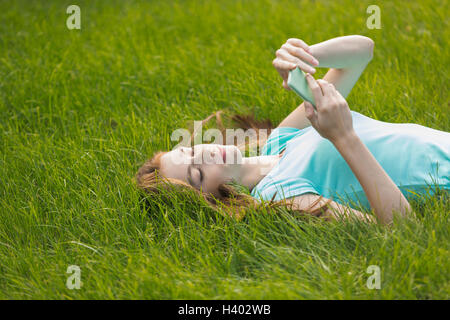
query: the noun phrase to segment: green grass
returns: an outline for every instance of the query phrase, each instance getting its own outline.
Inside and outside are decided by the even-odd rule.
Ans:
[[[155,151],[170,149],[174,144],[168,137],[175,128],[183,128],[219,109],[242,113],[253,112],[259,118],[271,118],[276,124],[301,101],[296,95],[282,89],[280,79],[271,63],[277,48],[289,37],[298,37],[311,44],[342,35],[359,34],[371,37],[375,42],[374,58],[348,98],[350,108],[376,119],[391,122],[412,122],[450,132],[449,109],[448,1],[380,1],[382,30],[366,29],[366,8],[374,1],[200,1],[75,1],[81,7],[82,30],[66,29],[66,8],[74,1],[0,1],[0,298],[84,299],[88,298],[215,299],[348,299],[431,299],[450,299],[449,226],[449,198],[428,197],[417,219],[408,219],[390,228],[353,222],[331,223],[296,218],[289,214],[265,212],[251,213],[241,222],[214,216],[213,212],[187,195],[174,195],[170,207],[154,199],[150,216],[146,213],[132,178],[143,161]],[[80,290],[68,290],[65,285],[68,265],[80,265],[83,284]],[[381,290],[369,290],[366,286],[368,265],[378,265],[381,269]]]

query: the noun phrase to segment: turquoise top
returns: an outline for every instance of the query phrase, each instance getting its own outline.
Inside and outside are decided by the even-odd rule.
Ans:
[[[329,140],[322,138],[312,126],[300,130],[296,128],[286,127],[278,127],[272,131],[261,153],[263,155],[276,155],[286,149],[279,162],[252,190],[251,195],[257,199],[268,200],[279,200],[296,196],[307,193],[318,194],[342,204],[355,208],[365,208],[370,210],[370,206],[362,187],[346,162],[334,146]],[[372,119],[357,112],[351,111],[354,129],[356,133],[408,200],[426,192],[434,195],[433,186],[437,185],[441,188],[446,190],[450,189],[450,133],[437,130],[416,124],[404,123],[388,123]]]

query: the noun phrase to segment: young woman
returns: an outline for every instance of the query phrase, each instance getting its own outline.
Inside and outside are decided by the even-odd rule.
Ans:
[[[277,50],[273,64],[283,79],[283,86],[288,90],[287,81],[289,71],[297,67],[308,73],[307,80],[315,99],[316,109],[309,103],[305,101],[289,114],[270,134],[260,156],[244,157],[239,149],[233,145],[204,144],[193,147],[180,147],[168,152],[159,152],[142,166],[137,175],[138,186],[149,192],[158,192],[159,187],[168,183],[196,190],[215,206],[235,204],[234,207],[264,204],[266,200],[276,201],[294,210],[332,218],[354,216],[364,220],[390,224],[396,214],[401,217],[412,213],[408,200],[418,194],[430,192],[429,185],[438,186],[444,190],[450,189],[450,133],[440,131],[415,124],[396,124],[374,120],[350,109],[345,99],[372,58],[374,42],[367,37],[352,35],[332,39],[310,46],[300,39],[290,39]],[[324,78],[316,81],[311,74],[315,73],[315,67],[330,67]],[[251,196],[239,193],[230,185],[230,181],[245,186],[251,191]],[[372,210],[376,218],[357,210],[358,205]],[[203,161],[207,157],[216,161]],[[228,163],[231,158],[238,161]]]

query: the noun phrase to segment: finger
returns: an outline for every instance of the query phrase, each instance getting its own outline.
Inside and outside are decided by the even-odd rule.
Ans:
[[[324,98],[325,97],[331,97],[335,95],[334,88],[331,84],[326,81],[322,79],[317,80],[317,81],[320,86],[322,90]]]
[[[314,98],[317,109],[323,98],[323,94],[321,88],[315,79],[308,73],[306,74],[306,78],[308,85],[310,88],[314,97]]]
[[[318,59],[317,61],[312,55],[308,53],[302,48],[300,48],[288,43],[285,43],[281,48],[285,49],[287,52],[303,61],[315,66],[319,65]]]
[[[316,69],[312,67],[306,63],[302,61],[301,61],[297,64],[300,69],[301,69],[306,73],[314,74],[316,73]]]
[[[298,47],[302,48],[306,51],[309,52],[311,51],[310,48],[303,40],[295,38],[289,38],[286,43],[288,43]]]
[[[331,96],[338,100],[342,99],[345,100],[345,99],[341,94],[336,88],[334,84],[332,83],[328,83],[330,90],[330,92]]]
[[[296,64],[299,60],[299,59],[291,55],[284,49],[281,48],[276,51],[276,57],[281,60],[287,61]]]
[[[316,70],[298,58],[289,53],[287,50],[283,49],[279,49],[276,54],[278,58],[294,63],[301,69],[305,72],[314,73],[316,72]]]
[[[291,89],[288,84],[287,81],[288,80],[283,80],[283,87],[287,90],[291,90]]]
[[[312,104],[307,101],[304,101],[305,113],[306,116],[313,126],[315,126],[316,122],[317,115],[316,114],[312,105]]]
[[[337,96],[339,98],[345,99],[342,95],[336,88],[332,83],[333,88],[335,92],[335,96]]]
[[[273,60],[273,65],[276,69],[285,70],[287,71],[296,68],[297,65],[295,63],[287,61],[277,57],[277,58]]]

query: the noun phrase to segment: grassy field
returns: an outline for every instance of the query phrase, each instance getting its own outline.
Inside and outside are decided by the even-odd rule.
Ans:
[[[240,222],[217,216],[202,203],[186,195],[174,194],[171,205],[164,205],[155,198],[151,204],[151,214],[147,214],[133,180],[134,174],[145,159],[157,150],[169,150],[175,143],[168,138],[173,130],[185,127],[219,109],[242,113],[253,112],[259,118],[271,118],[276,124],[301,101],[294,93],[285,91],[271,62],[277,49],[291,36],[312,44],[341,35],[359,34],[371,37],[375,42],[374,58],[348,98],[350,108],[373,118],[390,122],[412,122],[450,132],[448,1],[178,1],[0,1],[0,298],[100,299],[104,298],[199,299],[450,299],[450,204],[448,199],[428,196],[417,219],[407,219],[390,228],[353,222],[333,223],[301,219],[284,212],[253,212]],[[366,9],[371,3],[380,5],[382,29],[368,30]],[[68,30],[66,8],[75,2],[81,9],[81,30]],[[81,269],[82,289],[69,290],[66,286],[68,265],[78,265]],[[381,271],[381,290],[369,290],[366,285],[369,265],[378,265]]]

